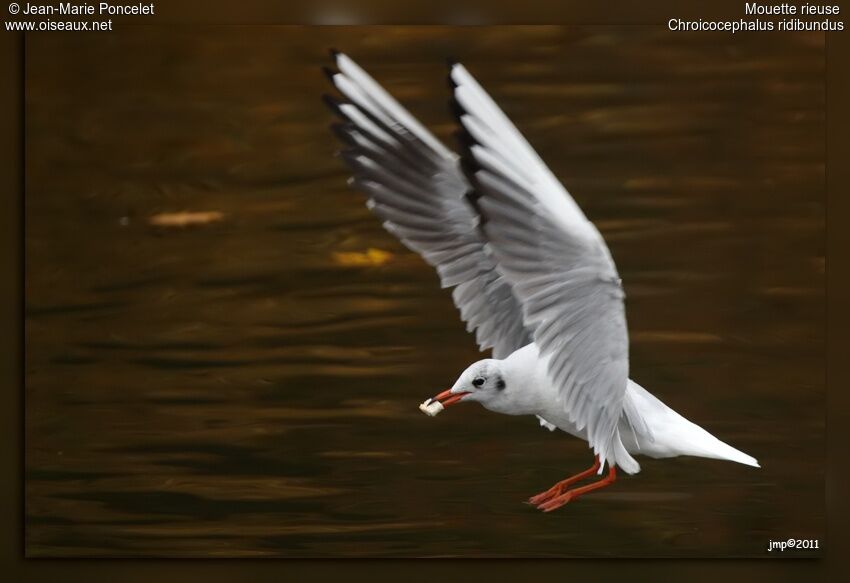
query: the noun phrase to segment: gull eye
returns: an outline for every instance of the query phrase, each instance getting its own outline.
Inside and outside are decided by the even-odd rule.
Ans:
[[[482,377],[476,377],[472,382],[473,386],[477,387],[481,387],[485,382],[485,379]]]

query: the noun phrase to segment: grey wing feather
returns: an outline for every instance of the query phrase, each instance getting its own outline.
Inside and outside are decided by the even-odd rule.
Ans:
[[[590,444],[601,459],[617,464],[630,473],[640,469],[636,461],[624,450],[617,427],[622,417],[629,370],[628,343],[623,291],[613,260],[600,234],[525,139],[462,65],[453,65],[450,75],[454,88],[455,108],[469,145],[464,167],[477,192],[483,196],[477,202],[484,218],[484,230],[503,275],[509,280],[522,305],[524,321],[542,354],[549,357],[548,377],[559,389],[564,408],[577,427],[585,430]],[[646,427],[634,410],[627,410],[628,420],[641,427]]]
[[[471,333],[474,329],[480,350],[491,348],[494,358],[503,358],[530,342],[530,334],[523,323],[520,307],[509,282],[502,276],[479,228],[479,216],[466,196],[471,188],[459,166],[459,157],[444,146],[370,76],[346,55],[337,52],[335,59],[338,72],[329,72],[330,80],[347,101],[342,103],[330,102],[343,121],[333,129],[347,147],[341,154],[354,173],[350,183],[370,196],[366,206],[382,220],[385,228],[437,270],[443,287],[454,287],[452,297]]]

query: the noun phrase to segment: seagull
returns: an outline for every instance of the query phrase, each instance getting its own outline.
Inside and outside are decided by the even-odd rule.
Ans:
[[[453,288],[452,298],[482,352],[490,349],[492,357],[477,361],[463,371],[451,388],[424,402],[419,409],[431,416],[456,403],[477,402],[493,413],[536,416],[543,428],[562,431],[586,441],[594,454],[593,465],[527,500],[545,513],[615,482],[618,468],[630,475],[641,471],[634,455],[662,458],[689,456],[727,460],[759,468],[758,460],[728,445],[673,410],[629,378],[629,347],[623,288],[611,254],[602,236],[517,128],[463,65],[449,61],[451,104],[459,129],[460,156],[446,147],[350,57],[332,49],[333,68],[324,69],[337,94],[323,97],[340,121],[330,127],[345,146],[339,153],[353,173],[348,184],[368,195],[367,207],[382,220],[383,227],[437,270],[443,288]],[[597,479],[580,487],[576,484],[595,475]]]

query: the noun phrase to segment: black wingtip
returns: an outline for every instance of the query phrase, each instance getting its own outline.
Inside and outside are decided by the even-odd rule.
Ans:
[[[453,58],[449,58],[445,61],[447,62],[448,72],[446,79],[449,88],[453,93],[457,86],[452,77],[452,71],[454,66],[459,63]]]
[[[356,160],[358,155],[357,151],[351,148],[344,148],[336,151],[336,156],[340,158],[345,161],[348,166],[355,171],[362,168],[362,164]]]
[[[334,76],[338,74],[338,72],[331,68],[326,66],[322,66],[321,69],[323,73],[333,85],[334,82]]]
[[[321,96],[322,100],[331,111],[333,113],[338,116],[343,120],[347,120],[346,116],[343,113],[340,106],[341,102],[331,95],[326,93]]]
[[[453,137],[458,145],[464,152],[470,149],[477,144],[476,140],[471,135],[462,125],[453,132]]]
[[[448,101],[449,111],[450,113],[458,124],[461,124],[461,120],[462,116],[466,114],[466,110],[463,107],[457,100],[453,95]]]
[[[334,61],[336,61],[337,57],[342,54],[340,51],[333,47],[329,49],[329,54]]]
[[[356,142],[351,133],[351,124],[335,122],[335,123],[330,124],[331,131],[336,135],[339,140],[348,146],[356,146]]]

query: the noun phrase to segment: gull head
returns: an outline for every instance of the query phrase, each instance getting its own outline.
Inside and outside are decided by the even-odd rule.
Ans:
[[[430,416],[434,416],[440,412],[446,407],[460,402],[473,401],[479,402],[486,408],[496,412],[511,413],[511,400],[508,393],[508,384],[502,372],[502,361],[491,359],[484,359],[469,366],[459,377],[451,388],[427,400],[420,405],[420,410]]]

